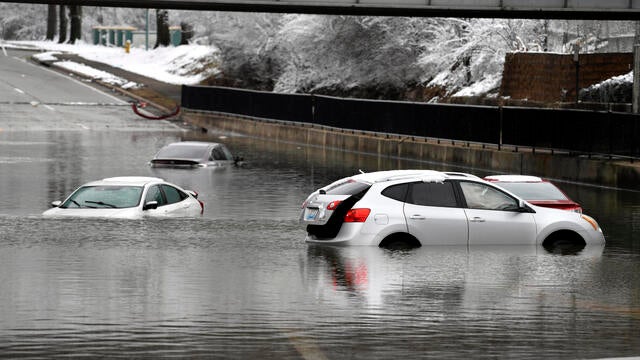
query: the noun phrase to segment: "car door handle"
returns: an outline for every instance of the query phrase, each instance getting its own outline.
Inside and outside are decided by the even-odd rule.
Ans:
[[[425,220],[426,218],[425,216],[417,214],[415,214],[410,216],[410,219],[415,220]]]
[[[475,222],[480,223],[485,222],[485,219],[484,219],[480,217],[474,217],[470,219],[470,222]]]

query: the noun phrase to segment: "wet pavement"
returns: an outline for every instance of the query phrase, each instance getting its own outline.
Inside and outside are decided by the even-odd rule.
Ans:
[[[401,252],[365,247],[332,248],[304,244],[304,230],[296,223],[301,204],[308,193],[336,179],[358,172],[402,168],[427,168],[465,171],[485,176],[484,170],[366,155],[224,134],[201,134],[164,121],[146,121],[136,117],[127,106],[78,104],[63,98],[65,105],[48,104],[53,110],[24,101],[0,105],[0,265],[0,358],[104,357],[115,358],[326,359],[457,358],[584,359],[640,355],[640,193],[569,184],[559,185],[601,223],[608,243],[603,247],[588,247],[576,255],[552,254],[539,247],[427,247]],[[202,218],[131,220],[46,219],[40,216],[51,201],[63,198],[85,181],[120,175],[155,175],[199,192],[206,209]],[[246,158],[247,166],[188,170],[152,169],[146,164],[156,151],[169,142],[194,139],[224,142],[233,152]]]

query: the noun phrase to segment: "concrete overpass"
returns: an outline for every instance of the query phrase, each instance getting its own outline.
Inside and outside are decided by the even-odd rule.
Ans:
[[[505,18],[621,20],[640,20],[640,0],[24,0],[13,2],[74,5],[111,7],[148,8],[223,11],[289,13],[395,16],[428,17]]]

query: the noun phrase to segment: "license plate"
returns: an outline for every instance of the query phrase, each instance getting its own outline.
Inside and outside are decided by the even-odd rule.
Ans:
[[[305,221],[315,221],[319,213],[319,209],[317,208],[307,208],[305,211],[305,215],[304,217]]]

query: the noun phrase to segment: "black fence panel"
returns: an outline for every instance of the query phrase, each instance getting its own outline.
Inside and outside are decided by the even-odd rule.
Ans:
[[[472,142],[564,150],[581,153],[595,153],[639,157],[640,153],[640,115],[621,113],[587,111],[581,110],[475,106],[354,99],[294,94],[284,94],[220,87],[198,86],[182,86],[182,107],[198,110],[213,111],[279,120],[311,123],[348,129]]]
[[[443,105],[420,103],[335,98],[323,96],[314,96],[316,122],[325,125],[351,129],[393,133],[414,136],[419,136],[477,142],[498,143],[500,130],[499,112],[497,108],[477,106]]]
[[[506,144],[539,148],[562,149],[576,152],[627,155],[638,155],[638,123],[640,119],[638,115],[575,110],[516,108],[509,108],[503,108],[503,143]]]
[[[636,157],[640,156],[640,115],[621,113],[609,113],[609,119],[608,123],[610,127],[611,153],[614,154],[630,156]]]
[[[560,149],[589,152],[601,147],[602,141],[596,144],[592,141],[593,135],[592,130],[597,131],[602,135],[608,136],[602,133],[603,129],[597,129],[602,126],[596,122],[592,112],[569,110],[518,108],[505,108],[503,110],[503,144],[526,146],[537,148],[545,148]]]
[[[182,86],[182,107],[197,110],[203,110],[223,112],[263,118],[285,120],[290,121],[313,122],[313,112],[312,99],[311,95],[285,94],[219,87],[203,86]]]
[[[421,124],[425,129],[424,136],[465,141],[498,144],[500,137],[500,122],[499,109],[494,107],[439,104],[418,104],[416,117]]]

